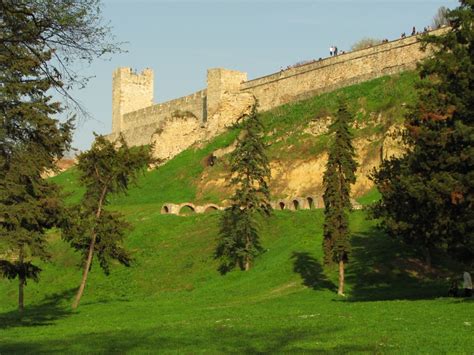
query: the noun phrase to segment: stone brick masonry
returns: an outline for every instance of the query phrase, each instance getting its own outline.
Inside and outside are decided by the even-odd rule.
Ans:
[[[286,103],[292,102],[353,84],[415,68],[417,62],[429,55],[429,51],[421,51],[417,36],[412,36],[364,49],[344,54],[281,71],[264,77],[247,81],[247,73],[219,68],[209,69],[207,73],[207,88],[187,96],[159,104],[153,104],[153,71],[147,68],[141,73],[135,73],[129,68],[117,68],[113,76],[113,96],[112,133],[108,137],[114,140],[121,132],[131,146],[154,143],[156,157],[165,160],[170,159],[196,142],[208,140],[221,133],[249,110],[256,98],[259,103],[259,110],[265,111]],[[444,28],[431,32],[439,35],[450,29]]]

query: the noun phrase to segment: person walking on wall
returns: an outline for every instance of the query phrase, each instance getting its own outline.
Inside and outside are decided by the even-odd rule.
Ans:
[[[333,56],[334,48],[332,45],[329,49],[330,53],[330,56]]]
[[[338,49],[336,45],[334,48],[334,55],[337,56],[338,54]]]
[[[463,277],[464,297],[472,297],[472,288],[473,290],[472,279],[470,273],[464,270]]]

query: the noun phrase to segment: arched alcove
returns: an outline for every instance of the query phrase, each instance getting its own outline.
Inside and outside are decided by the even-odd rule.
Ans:
[[[294,200],[292,201],[294,209],[294,210],[298,210],[300,209],[300,205],[298,200]]]
[[[218,210],[217,206],[211,205],[209,206],[207,206],[204,211],[204,213],[208,213],[218,211]]]
[[[308,207],[309,209],[313,209],[315,208],[314,205],[314,199],[311,197],[307,197]]]
[[[184,204],[186,205],[182,205],[179,211],[179,215],[187,215],[195,213],[195,207],[193,205],[189,204]]]
[[[280,210],[284,210],[285,208],[286,207],[284,202],[282,200],[281,202],[280,200],[279,205]]]

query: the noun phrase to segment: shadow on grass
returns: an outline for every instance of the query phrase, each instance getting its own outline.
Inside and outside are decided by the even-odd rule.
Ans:
[[[71,298],[76,291],[75,287],[66,291],[48,296],[41,303],[28,306],[26,306],[24,312],[20,313],[16,310],[1,314],[0,315],[0,329],[4,329],[14,327],[30,327],[50,325],[57,320],[70,316],[73,313],[69,304],[65,305],[63,301]]]
[[[431,299],[446,296],[448,286],[445,277],[445,271],[440,269],[434,270],[427,268],[422,261],[416,257],[411,248],[396,240],[391,239],[378,229],[373,228],[367,232],[355,235],[351,238],[352,250],[351,260],[346,269],[346,281],[352,288],[348,301],[408,300]]]
[[[99,353],[160,352],[192,352],[201,351],[223,353],[265,353],[303,351],[324,352],[330,351],[339,353],[354,352],[375,352],[374,347],[369,345],[342,344],[336,345],[327,343],[327,337],[342,330],[338,328],[333,328],[300,330],[302,328],[286,327],[260,329],[256,326],[251,327],[247,325],[240,329],[233,329],[228,325],[215,325],[203,324],[207,329],[196,326],[179,330],[159,327],[137,330],[133,329],[105,332],[84,333],[58,339],[39,341],[34,338],[31,342],[23,341],[3,343],[0,347],[0,351],[25,354],[30,353],[57,352],[62,353],[72,352]]]
[[[310,287],[315,290],[320,290],[325,289],[335,291],[336,289],[335,285],[325,277],[321,264],[313,257],[307,252],[293,252],[292,257],[291,257],[294,261],[294,272],[299,273],[303,280],[303,284],[308,287]]]

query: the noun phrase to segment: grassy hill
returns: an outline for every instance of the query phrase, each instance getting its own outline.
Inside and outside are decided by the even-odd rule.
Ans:
[[[425,269],[409,249],[390,239],[376,230],[362,210],[351,214],[353,254],[347,269],[347,297],[342,299],[335,295],[337,271],[322,268],[322,210],[278,211],[268,220],[260,220],[262,243],[266,250],[257,260],[253,269],[247,273],[236,271],[221,277],[212,256],[218,225],[219,213],[184,216],[160,215],[163,202],[207,201],[220,202],[226,190],[213,189],[206,194],[199,187],[203,174],[216,174],[204,162],[209,154],[232,143],[239,132],[236,127],[208,144],[187,150],[158,169],[145,174],[127,196],[114,197],[110,208],[120,210],[135,227],[125,242],[135,260],[130,268],[114,266],[108,278],[94,265],[79,310],[72,312],[69,306],[82,274],[77,266],[79,258],[61,239],[57,230],[50,234],[52,261],[44,265],[40,283],[29,283],[26,289],[27,313],[20,319],[16,311],[17,281],[0,280],[0,353],[89,352],[263,352],[318,351],[379,353],[384,352],[469,352],[472,348],[474,308],[471,301],[445,298],[447,268],[456,266],[446,265],[434,271]],[[283,161],[305,154],[314,154],[328,143],[323,138],[304,135],[298,125],[308,124],[318,113],[334,111],[337,92],[276,109],[263,115],[270,137],[270,155]],[[408,73],[396,78],[385,78],[344,89],[354,113],[361,112],[360,121],[368,120],[371,112],[393,112],[392,119],[399,120],[415,79],[413,74]],[[70,193],[69,202],[77,201],[81,195],[75,170],[71,169],[54,179]],[[362,203],[369,203],[377,198],[377,192],[373,190],[358,199]],[[365,126],[366,132],[384,128],[384,122]],[[215,169],[225,169],[224,158]]]

